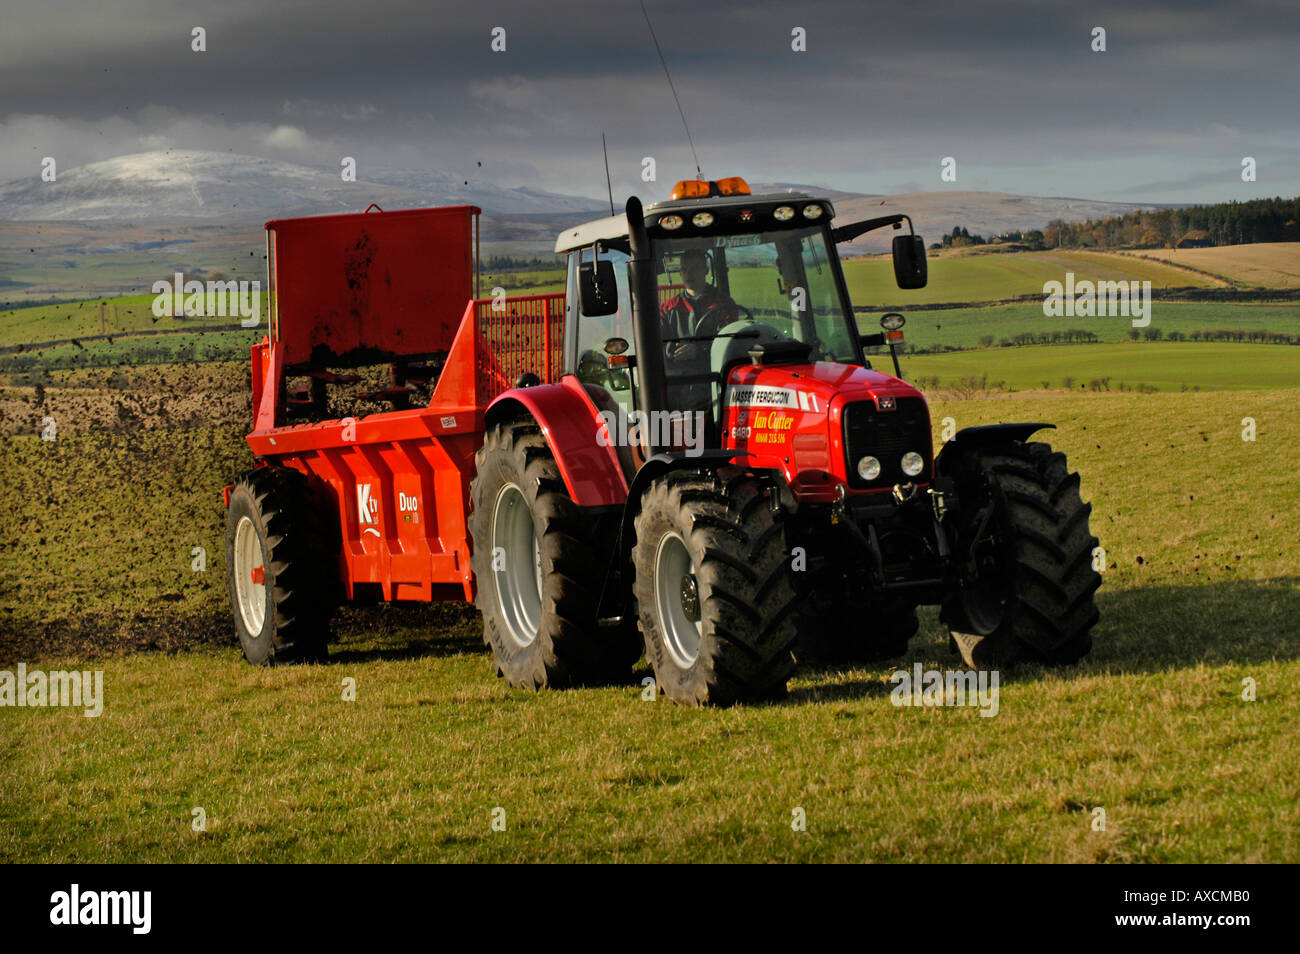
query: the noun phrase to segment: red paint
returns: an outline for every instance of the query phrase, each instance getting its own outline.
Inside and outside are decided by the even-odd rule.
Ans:
[[[293,468],[313,477],[341,530],[340,576],[349,599],[358,583],[378,584],[386,600],[473,599],[467,520],[475,451],[483,444],[484,413],[498,395],[511,390],[518,376],[529,371],[550,382],[562,361],[564,295],[535,295],[501,301],[472,299],[473,247],[469,225],[477,209],[465,207],[271,221],[274,298],[270,336],[252,349],[254,428],[246,439],[259,461]],[[399,356],[447,353],[428,407],[304,424],[288,423],[281,402],[286,370],[300,371],[322,344],[339,356],[360,347]],[[538,410],[545,433],[566,450],[557,450],[579,503],[626,497],[626,482],[593,441],[595,409],[580,385],[552,384],[530,389],[521,405]],[[318,362],[316,370],[348,363],[334,358]]]
[[[842,484],[850,495],[888,494],[889,490],[848,488],[842,418],[844,406],[853,401],[876,400],[886,397],[920,396],[916,389],[896,377],[862,367],[826,362],[805,365],[743,366],[734,369],[729,380],[729,395],[732,388],[752,386],[794,393],[793,407],[761,407],[728,405],[724,413],[724,447],[745,450],[754,455],[746,461],[754,468],[780,470],[798,498],[810,502],[827,502],[835,500]]]
[[[275,220],[265,225],[270,235],[270,268],[273,299],[271,337],[281,344],[281,359],[286,367],[307,363],[316,349],[326,348],[339,356],[365,347],[407,355],[444,351],[455,333],[466,301],[473,296],[473,219],[481,210],[471,206]]]
[[[581,506],[621,505],[626,500],[629,487],[614,446],[601,447],[598,437],[602,423],[598,410],[587,391],[574,375],[564,375],[559,384],[509,390],[496,399],[489,409],[489,415],[511,413],[513,405],[528,412],[539,424],[555,456],[569,494]]]

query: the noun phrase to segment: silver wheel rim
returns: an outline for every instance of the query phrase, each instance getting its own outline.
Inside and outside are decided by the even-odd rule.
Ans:
[[[666,649],[675,663],[682,669],[689,669],[698,660],[702,639],[702,624],[700,620],[698,586],[693,562],[682,537],[673,531],[661,537],[656,553],[654,577],[655,600]],[[694,613],[690,604],[688,590],[694,592]]]
[[[539,543],[534,532],[532,514],[522,490],[516,484],[508,483],[498,493],[493,510],[492,551],[496,590],[503,620],[510,638],[522,649],[536,641],[540,627],[542,607],[541,597],[543,578]]]
[[[266,605],[265,564],[261,543],[255,526],[249,517],[243,516],[237,525],[234,543],[234,571],[236,594],[241,620],[246,631],[252,636],[260,635],[265,622]]]

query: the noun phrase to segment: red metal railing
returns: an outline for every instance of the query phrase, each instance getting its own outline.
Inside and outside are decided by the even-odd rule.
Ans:
[[[481,397],[488,399],[514,386],[520,375],[531,372],[547,383],[557,382],[563,370],[563,342],[565,297],[562,293],[497,299],[475,299],[474,304],[478,328],[488,351],[480,356],[478,371]],[[680,293],[685,286],[679,283],[661,285],[658,289],[661,305]]]
[[[521,374],[532,372],[548,384],[557,381],[563,369],[563,339],[565,294],[560,293],[500,299],[475,299],[475,313],[479,331],[488,349],[480,363],[479,374],[489,393],[494,395],[513,386]]]
[[[685,287],[682,283],[667,284],[659,285],[658,289],[660,305],[661,307],[667,304],[670,300],[678,295]]]

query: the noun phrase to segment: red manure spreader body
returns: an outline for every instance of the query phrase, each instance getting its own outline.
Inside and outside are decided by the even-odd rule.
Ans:
[[[306,474],[316,486],[317,523],[336,523],[341,531],[337,571],[342,599],[353,600],[366,588],[383,600],[474,599],[466,516],[474,453],[482,444],[486,405],[527,371],[549,378],[559,359],[564,295],[513,298],[493,312],[493,300],[474,300],[476,208],[469,206],[270,221],[271,333],[252,353],[255,427],[246,440],[261,462]],[[394,373],[389,387],[363,393],[371,400],[393,404],[393,411],[294,424],[296,414],[316,408],[333,387],[356,383],[328,368],[391,361]],[[409,408],[408,381],[437,372],[436,383],[426,407]],[[309,380],[308,393],[295,395],[284,384],[293,375]]]
[[[884,333],[860,334],[835,246],[873,229],[911,221],[897,214],[835,228],[830,201],[795,192],[753,196],[742,179],[679,183],[671,199],[566,230],[555,245],[568,259],[565,294],[478,297],[478,208],[466,206],[269,221],[270,333],[252,349],[253,428],[247,439],[258,465],[226,489],[228,582],[236,631],[247,659],[256,664],[325,658],[332,613],[341,602],[475,600],[498,671],[512,685],[535,688],[625,680],[643,651],[664,694],[686,704],[725,704],[780,696],[797,661],[814,657],[877,659],[901,655],[917,628],[916,605],[939,604],[956,648],[971,665],[1074,661],[1088,651],[1096,614],[1088,512],[1062,454],[1029,439],[1041,422],[965,428],[934,454],[926,399],[902,378],[894,352],[905,318],[883,315]],[[895,276],[905,290],[926,284],[924,244],[910,233],[893,240]],[[872,369],[868,354],[889,345],[895,374]]]

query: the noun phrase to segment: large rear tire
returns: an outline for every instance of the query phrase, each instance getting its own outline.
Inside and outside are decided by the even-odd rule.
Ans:
[[[268,466],[246,473],[232,489],[227,514],[226,549],[227,577],[236,632],[246,660],[255,665],[295,662],[322,661],[327,657],[330,618],[337,603],[337,546],[313,506],[313,495],[304,474],[290,468]]]
[[[1093,597],[1102,580],[1091,564],[1097,541],[1088,528],[1091,505],[1081,500],[1079,474],[1070,472],[1065,455],[1040,442],[1011,442],[960,453],[950,471],[956,481],[964,517],[957,545],[963,554],[975,548],[979,578],[944,602],[941,614],[967,664],[977,669],[1027,660],[1055,666],[1075,663],[1092,649],[1092,628],[1100,617]]]
[[[795,664],[791,650],[796,634],[792,615],[795,599],[788,578],[783,526],[771,512],[767,495],[753,477],[730,468],[717,473],[704,470],[674,471],[653,482],[644,494],[635,524],[635,592],[645,649],[660,689],[673,701],[690,705],[725,705],[783,697]]]
[[[476,456],[477,473],[471,484],[472,567],[477,586],[476,604],[484,617],[484,640],[493,652],[498,672],[511,686],[532,689],[606,683],[627,679],[640,653],[639,639],[629,621],[618,627],[597,628],[598,604],[613,545],[613,531],[608,517],[593,518],[570,499],[550,449],[537,424],[528,421],[497,424],[489,429]]]

